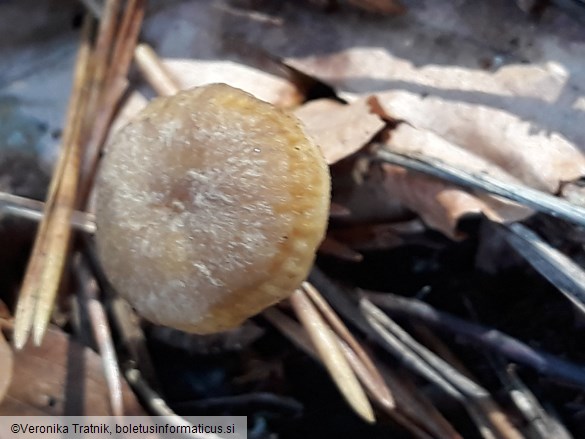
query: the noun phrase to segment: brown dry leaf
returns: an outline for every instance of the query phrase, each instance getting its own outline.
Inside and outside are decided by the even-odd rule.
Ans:
[[[361,9],[371,12],[375,13],[391,15],[404,13],[406,9],[398,0],[346,0],[351,4]]]
[[[390,198],[398,200],[410,209],[417,213],[428,226],[441,231],[446,235],[454,239],[461,238],[465,236],[458,231],[459,222],[464,216],[482,214],[492,221],[502,223],[510,223],[526,219],[533,213],[531,209],[499,197],[480,193],[472,194],[461,188],[432,177],[428,177],[393,165],[385,165],[386,176],[384,186]]]
[[[424,177],[394,166],[386,166],[386,178],[385,187],[389,194],[397,198],[408,207],[418,213],[429,226],[439,229],[451,237],[457,237],[456,227],[460,218],[467,214],[484,214],[493,221],[508,222],[525,219],[533,213],[531,209],[503,199],[483,194],[473,195],[458,187],[433,178]],[[431,132],[415,128],[403,122],[390,133],[385,147],[394,152],[414,157],[424,157],[442,161],[471,173],[488,174],[504,182],[519,184],[518,180],[499,167],[451,143]],[[411,191],[403,185],[412,184]]]
[[[244,44],[261,46],[273,55],[283,58],[287,64],[334,87],[340,96],[350,99],[375,93],[388,94],[397,102],[396,94],[402,93],[413,98],[394,109],[396,115],[418,127],[429,129],[503,167],[529,185],[555,193],[560,183],[583,175],[584,159],[577,152],[585,143],[585,132],[582,128],[585,112],[585,43],[580,25],[552,7],[537,27],[511,2],[415,2],[406,15],[385,20],[339,14],[328,17],[317,14],[309,15],[299,8],[283,8],[280,15],[284,22],[277,28],[264,27],[261,41],[258,32],[242,33],[247,24],[240,23],[237,33],[245,36]],[[222,36],[233,34],[228,27]],[[317,41],[313,35],[325,36]],[[291,44],[282,43],[286,37]]]
[[[366,99],[360,99],[348,105],[329,99],[319,99],[307,103],[296,110],[295,114],[303,123],[307,132],[321,149],[328,163],[333,164],[342,159],[347,157],[363,148],[385,125],[378,115],[373,114]]]
[[[5,396],[12,381],[13,369],[13,355],[12,351],[0,328],[0,404],[1,404]]]
[[[424,97],[410,92],[398,91],[391,91],[376,94],[378,101],[385,112],[394,119],[406,121],[417,128],[432,131],[448,141],[463,147],[472,154],[464,154],[459,150],[459,156],[442,154],[440,148],[448,142],[442,142],[436,138],[434,142],[427,141],[424,148],[416,146],[422,155],[441,159],[448,164],[472,172],[483,166],[483,171],[503,181],[513,181],[496,167],[500,167],[525,184],[550,193],[557,193],[562,182],[576,180],[585,174],[585,156],[563,136],[557,133],[532,132],[530,125],[517,116],[506,111],[482,105],[451,101],[438,97]],[[485,160],[472,159],[474,153]],[[432,147],[432,143],[437,143],[437,147]]]
[[[394,165],[384,164],[383,166],[386,176],[384,183],[384,188],[389,196],[399,200],[410,209],[418,213],[427,225],[442,232],[449,237],[456,239],[463,237],[456,229],[459,221],[464,215],[473,214],[483,214],[494,221],[502,222],[510,219],[504,217],[499,211],[486,202],[463,190],[435,178],[424,176]]]
[[[175,78],[181,89],[185,89],[215,83],[225,83],[233,87],[239,88],[255,96],[260,99],[280,107],[287,108],[298,105],[303,100],[303,96],[293,84],[286,80],[271,74],[249,66],[232,61],[173,59],[164,59],[163,63],[171,75]]]
[[[393,152],[413,157],[420,157],[437,160],[448,164],[458,169],[477,174],[487,174],[503,182],[518,184],[522,182],[497,165],[455,144],[448,141],[431,131],[416,128],[407,123],[402,123],[388,133],[388,138],[385,142],[386,148]]]
[[[111,412],[106,382],[99,357],[95,352],[73,341],[61,330],[50,326],[42,346],[34,347],[30,342],[23,350],[14,352],[14,374],[6,395],[0,406],[0,416],[16,416],[31,415],[35,416],[58,415],[110,416]],[[144,413],[128,385],[124,382],[122,388],[126,415],[143,415]]]

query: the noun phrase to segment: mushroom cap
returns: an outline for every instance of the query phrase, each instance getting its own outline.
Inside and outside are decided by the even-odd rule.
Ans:
[[[232,328],[293,292],[307,276],[326,228],[329,204],[330,180],[328,168],[319,150],[306,135],[295,117],[238,89],[221,83],[178,92],[175,96],[156,98],[131,122],[115,135],[103,158],[97,184],[96,215],[98,253],[106,275],[116,290],[132,304],[141,316],[155,323],[195,333],[212,333]]]

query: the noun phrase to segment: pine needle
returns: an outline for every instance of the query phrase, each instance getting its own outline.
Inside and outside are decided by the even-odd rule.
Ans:
[[[390,391],[380,373],[368,354],[347,328],[343,322],[315,287],[307,282],[303,282],[302,289],[313,302],[322,314],[331,327],[341,340],[341,344],[348,360],[351,363],[354,370],[358,367],[362,369],[361,373],[356,372],[366,387],[370,389],[375,396],[381,401],[384,406],[394,408],[396,404]],[[356,361],[351,361],[354,357]]]
[[[52,307],[59,286],[71,235],[70,223],[75,205],[81,155],[82,137],[82,118],[87,104],[88,96],[87,82],[90,76],[91,46],[90,38],[92,25],[90,19],[86,19],[84,26],[76,63],[73,87],[65,126],[63,143],[57,165],[50,184],[48,198],[29,261],[21,289],[15,315],[14,343],[18,350],[24,346],[34,324],[34,340],[37,345],[41,342],[49,320]]]
[[[307,332],[326,368],[344,397],[353,409],[361,418],[370,423],[375,422],[374,413],[365,393],[351,367],[345,357],[335,335],[325,322],[306,295],[302,290],[297,290],[291,295],[290,302],[294,310]]]

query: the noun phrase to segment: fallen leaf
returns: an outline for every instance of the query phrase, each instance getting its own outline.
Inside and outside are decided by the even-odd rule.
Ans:
[[[173,75],[181,89],[185,89],[215,83],[225,83],[233,87],[239,88],[262,100],[283,108],[294,107],[302,102],[303,97],[297,88],[290,81],[252,67],[232,61],[175,59],[164,59],[163,62],[168,71]]]
[[[432,131],[446,140],[462,147],[485,160],[483,166],[490,175],[508,178],[492,166],[488,167],[486,161],[493,163],[529,186],[551,193],[556,193],[563,182],[576,180],[585,174],[585,156],[563,136],[558,133],[533,132],[530,124],[512,113],[482,105],[451,101],[438,97],[424,97],[410,92],[392,91],[376,94],[377,98],[384,111],[394,119],[407,121],[416,128]],[[468,165],[480,166],[478,160],[469,160],[466,165],[461,160],[451,161],[454,155],[442,156],[443,161],[454,166],[461,166],[467,170]],[[432,156],[440,155],[439,148],[434,148]],[[426,142],[427,147],[433,142]]]
[[[26,416],[67,415],[110,416],[111,412],[107,386],[99,356],[93,351],[74,341],[62,331],[54,327],[49,329],[41,346],[35,347],[28,343],[22,351],[13,351],[14,363],[12,380],[4,399],[0,404],[0,416]],[[126,415],[143,415],[144,413],[126,382],[122,382],[123,399]]]
[[[452,237],[458,236],[456,229],[459,221],[464,215],[482,213],[492,220],[499,222],[510,222],[525,219],[533,213],[531,209],[503,199],[483,194],[472,194],[456,186],[432,178],[424,177],[406,170],[399,171],[395,166],[386,166],[386,186],[388,193],[402,201],[408,207],[418,213],[429,226],[440,230]],[[384,146],[391,151],[413,157],[423,157],[445,162],[457,168],[476,174],[487,174],[504,182],[519,184],[518,180],[499,167],[482,158],[471,153],[429,131],[418,129],[402,122],[398,127],[391,131]],[[411,192],[404,185],[408,183],[414,184]]]
[[[474,215],[483,214],[493,221],[502,222],[516,220],[507,209],[499,209],[493,205],[457,187],[431,177],[424,176],[394,165],[384,164],[383,168],[385,172],[384,188],[389,197],[396,199],[418,214],[429,227],[436,229],[455,240],[464,237],[458,230],[458,225],[461,218],[466,215]]]
[[[521,181],[511,175],[499,166],[469,151],[458,145],[448,141],[431,131],[416,128],[407,123],[402,123],[388,133],[388,138],[384,143],[386,148],[393,152],[413,157],[422,157],[437,160],[448,164],[456,168],[464,170],[470,173],[481,174],[487,174],[501,181],[520,185]]]
[[[321,149],[328,163],[332,164],[347,157],[363,148],[385,125],[378,115],[372,113],[367,100],[363,99],[354,102],[348,105],[329,99],[320,99],[311,101],[302,106],[295,111],[295,115],[303,122],[307,132]]]
[[[0,328],[0,404],[1,404],[5,396],[12,381],[13,367],[13,356],[12,351],[3,334]]]
[[[262,39],[259,32],[241,32],[247,25],[241,22],[236,30],[227,26],[221,36],[244,35],[244,45],[256,45],[284,60],[286,64],[331,86],[345,99],[355,99],[374,93],[395,95],[399,93],[415,96],[410,105],[396,108],[396,115],[417,127],[431,130],[451,141],[471,150],[505,169],[531,186],[556,194],[560,182],[583,176],[583,159],[576,152],[585,142],[585,132],[582,128],[585,105],[585,43],[575,36],[582,34],[579,23],[561,20],[563,14],[551,7],[546,21],[535,26],[528,20],[510,18],[511,14],[522,17],[513,2],[489,3],[451,2],[420,2],[410,6],[408,14],[388,20],[375,20],[371,17],[357,17],[351,14],[328,16],[321,14],[306,15],[298,8],[283,8],[279,17],[284,18],[281,27],[263,27]],[[312,38],[315,34],[324,36],[317,42]]]

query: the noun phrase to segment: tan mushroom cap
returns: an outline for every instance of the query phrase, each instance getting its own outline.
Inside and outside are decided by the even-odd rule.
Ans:
[[[108,279],[121,295],[127,299],[144,318],[156,323],[195,333],[211,333],[235,327],[248,317],[285,298],[305,279],[312,265],[316,249],[323,237],[328,217],[330,182],[328,168],[318,148],[307,138],[296,118],[242,91],[223,84],[216,84],[180,92],[174,96],[155,99],[130,123],[117,134],[106,150],[97,185],[96,236],[99,255]]]

